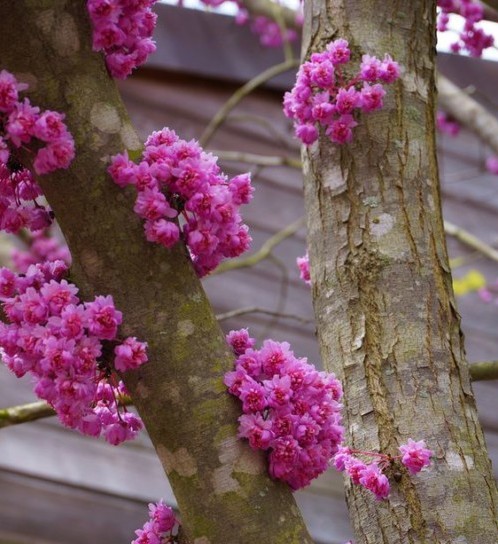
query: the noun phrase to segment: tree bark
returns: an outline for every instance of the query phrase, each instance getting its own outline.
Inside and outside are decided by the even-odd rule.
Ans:
[[[378,503],[369,492],[347,482],[347,498],[357,544],[452,543],[493,544],[498,542],[496,487],[476,411],[452,287],[442,220],[434,131],[435,84],[434,71],[436,1],[432,0],[310,0],[305,3],[304,56],[323,49],[328,42],[339,37],[349,40],[355,62],[360,63],[362,53],[382,57],[389,52],[403,67],[403,79],[388,90],[383,111],[361,116],[352,144],[337,147],[324,136],[303,153],[308,232],[314,305],[323,360],[328,370],[333,370],[343,382],[347,442],[354,448],[396,454],[398,446],[410,437],[425,441],[435,452],[434,466],[413,478],[404,470],[399,483],[393,482],[390,500]]]
[[[194,544],[224,543],[245,544],[266,541],[276,544],[312,543],[288,486],[269,480],[265,460],[235,436],[240,405],[226,393],[222,380],[224,373],[233,366],[233,359],[184,247],[179,244],[170,251],[145,241],[140,219],[133,213],[133,195],[116,187],[106,172],[110,156],[125,149],[138,150],[141,146],[122,104],[114,83],[107,74],[102,57],[91,50],[91,30],[84,1],[46,0],[5,0],[0,3],[0,37],[1,67],[15,73],[19,79],[30,84],[29,97],[38,106],[65,112],[67,124],[76,141],[77,156],[69,170],[40,178],[40,182],[70,247],[73,259],[71,278],[78,286],[83,299],[90,300],[94,296],[112,294],[125,319],[120,332],[149,342],[149,362],[139,370],[123,376],[133,401],[143,419],[178,501],[187,541]]]

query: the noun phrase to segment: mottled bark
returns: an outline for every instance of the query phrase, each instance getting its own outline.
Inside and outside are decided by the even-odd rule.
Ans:
[[[340,37],[349,40],[356,63],[364,52],[382,57],[389,52],[404,68],[402,80],[389,89],[384,110],[362,116],[352,144],[337,147],[325,137],[304,152],[305,188],[314,304],[323,359],[327,369],[335,371],[344,383],[347,441],[355,448],[395,454],[398,446],[409,438],[424,439],[436,455],[431,469],[411,478],[405,470],[386,502],[377,502],[369,492],[347,483],[347,498],[357,544],[453,543],[494,544],[498,543],[497,494],[470,384],[458,314],[453,295],[442,221],[434,133],[434,104],[435,0],[310,0],[305,3],[304,56],[321,49],[331,40]]]
[[[128,118],[113,82],[108,76],[101,55],[91,51],[91,32],[84,1],[44,0],[4,0],[0,5],[0,37],[1,67],[14,72],[21,80],[30,83],[29,96],[36,105],[65,112],[67,125],[76,139],[77,157],[69,170],[42,177],[40,181],[67,240],[73,257],[72,280],[77,284],[84,299],[90,299],[97,294],[112,294],[118,308],[124,313],[123,335],[133,335],[148,342],[150,362],[140,370],[123,376],[133,401],[142,417],[177,498],[188,542],[198,544],[219,543],[248,544],[263,541],[302,544],[311,541],[288,487],[269,480],[263,459],[236,438],[236,421],[241,408],[225,391],[221,376],[234,362],[184,247],[179,245],[170,251],[145,241],[140,219],[132,212],[133,195],[122,191],[112,183],[106,171],[110,155],[126,149],[137,150],[141,145]]]

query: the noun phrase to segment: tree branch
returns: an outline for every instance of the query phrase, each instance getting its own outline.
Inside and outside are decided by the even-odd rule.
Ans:
[[[437,82],[439,100],[439,104],[442,108],[459,122],[475,134],[483,143],[491,148],[494,153],[498,155],[498,120],[487,110],[467,94],[445,77],[439,74]]]
[[[310,324],[314,322],[314,320],[309,318],[305,318],[294,314],[290,314],[266,309],[255,306],[250,306],[226,312],[222,314],[218,314],[217,318],[220,322],[240,316],[254,313],[258,313],[278,318],[281,318],[295,320],[303,324]]]
[[[483,362],[470,363],[469,366],[471,378],[474,381],[478,381],[491,380],[498,379],[498,361],[485,361]]]
[[[226,161],[241,162],[265,167],[268,166],[288,166],[295,169],[301,169],[302,165],[301,161],[292,157],[282,156],[271,156],[233,151],[210,150],[210,152],[218,156],[222,160]]]
[[[497,262],[498,262],[498,251],[467,231],[445,220],[444,225],[445,233],[454,237],[469,247],[479,252],[483,255]]]
[[[171,251],[145,241],[141,221],[133,212],[133,194],[121,191],[110,179],[107,170],[110,156],[126,149],[136,151],[141,147],[113,81],[109,78],[101,55],[92,52],[92,34],[85,1],[46,0],[40,2],[18,0],[0,3],[0,46],[3,68],[21,75],[21,79],[36,83],[30,90],[29,96],[33,103],[43,108],[64,112],[66,122],[75,139],[77,155],[69,170],[40,177],[40,184],[66,238],[73,258],[71,276],[84,299],[111,294],[124,317],[121,333],[148,341],[150,361],[138,370],[125,373],[122,377],[166,471],[181,512],[186,536],[193,541],[247,544],[262,540],[300,544],[312,542],[289,489],[270,479],[262,457],[237,438],[238,403],[225,392],[223,373],[233,368],[233,357],[193,268],[185,247],[178,243]]]
[[[0,429],[15,425],[31,422],[56,415],[54,410],[44,401],[38,401],[34,402],[0,409]],[[304,324],[312,324],[314,320],[291,314],[276,312],[253,306],[235,310],[218,315],[218,320],[222,321],[253,313],[259,313],[285,319],[292,319]],[[483,362],[469,363],[470,373],[472,381],[481,381],[498,379],[498,361],[487,361]],[[125,405],[132,405],[132,400],[128,397],[120,404]]]
[[[202,146],[206,146],[216,131],[236,105],[245,97],[257,88],[273,78],[291,69],[299,66],[299,60],[295,59],[291,59],[270,67],[256,76],[234,92],[233,94],[218,111],[210,122],[199,140]]]

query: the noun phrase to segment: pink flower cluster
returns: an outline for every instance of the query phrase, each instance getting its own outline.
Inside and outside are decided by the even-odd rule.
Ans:
[[[400,67],[386,54],[383,61],[369,55],[363,55],[360,71],[356,76],[348,80],[343,73],[341,66],[350,61],[350,49],[346,40],[339,39],[330,43],[324,52],[312,54],[310,61],[303,63],[298,71],[296,83],[291,92],[287,92],[284,97],[284,114],[294,120],[295,134],[305,145],[311,145],[318,139],[319,133],[318,126],[323,126],[326,134],[334,143],[343,144],[351,141],[353,136],[352,130],[357,124],[354,115],[356,111],[371,112],[382,108],[385,91],[381,83],[393,83],[400,75]]]
[[[270,476],[286,481],[293,490],[306,486],[328,468],[329,462],[341,443],[344,430],[341,424],[341,404],[342,390],[340,382],[333,375],[318,371],[303,358],[296,358],[287,342],[280,343],[267,339],[260,350],[253,350],[255,340],[250,338],[247,329],[229,332],[227,339],[237,356],[235,370],[227,373],[224,380],[230,393],[241,400],[244,414],[239,418],[239,436],[248,439],[251,448],[268,451]]]
[[[284,42],[292,42],[297,39],[298,33],[292,29],[285,29],[285,34],[283,34],[282,29],[276,21],[265,16],[256,16],[252,17],[248,11],[244,6],[244,0],[201,0],[203,4],[209,7],[217,8],[223,4],[235,5],[238,10],[235,16],[235,20],[237,24],[242,25],[249,24],[251,30],[254,34],[258,35],[261,45],[267,47],[278,47],[282,46]],[[296,17],[296,24],[302,24],[302,15],[300,12]],[[181,0],[178,1],[181,5]]]
[[[439,132],[446,134],[453,137],[457,136],[461,130],[461,126],[454,118],[442,111],[438,111],[436,117],[436,127]]]
[[[103,51],[107,67],[113,78],[124,79],[130,75],[134,68],[143,64],[151,53],[157,49],[151,37],[155,28],[157,15],[150,10],[157,0],[88,0],[87,6],[93,26],[93,51]]]
[[[447,31],[450,18],[450,14],[457,14],[465,19],[464,27],[459,33],[458,40],[451,45],[453,52],[467,51],[471,56],[478,57],[482,56],[483,50],[494,46],[494,37],[490,34],[486,34],[483,29],[476,26],[483,18],[484,12],[482,4],[474,0],[438,0],[437,5],[441,10],[438,19],[437,27],[440,32]]]
[[[390,487],[389,481],[384,471],[399,460],[404,465],[408,468],[409,473],[413,475],[417,473],[430,464],[430,458],[433,454],[432,450],[427,449],[423,440],[417,442],[409,438],[407,444],[398,447],[402,455],[394,456],[372,452],[365,452],[356,450],[346,447],[341,447],[339,451],[335,455],[333,464],[337,470],[346,472],[349,476],[353,484],[363,486],[374,494],[379,501],[388,498]],[[368,464],[355,457],[354,454],[366,456],[375,457],[377,460]]]
[[[25,274],[31,265],[60,260],[64,262],[68,267],[71,263],[71,256],[67,245],[50,232],[50,228],[38,231],[26,236],[28,245],[28,250],[23,250],[16,248],[11,252],[11,258],[16,271]]]
[[[58,169],[67,169],[74,157],[74,141],[63,121],[64,115],[51,110],[41,111],[39,107],[32,106],[28,98],[20,100],[19,92],[27,89],[28,85],[18,82],[14,75],[3,69],[0,73],[0,228],[10,233],[15,233],[25,226],[34,231],[48,226],[52,220],[51,212],[35,200],[42,194],[31,168],[24,164],[27,157],[30,163],[32,158],[34,172],[38,175],[50,173]],[[34,205],[29,207],[26,201],[32,201]]]
[[[237,21],[240,25],[245,19],[249,21],[251,31],[258,36],[262,46],[275,48],[280,47],[286,42],[292,42],[296,40],[298,35],[296,31],[292,29],[285,29],[284,33],[282,29],[276,21],[264,16],[257,16],[250,20],[248,15],[245,10],[241,9],[237,18]]]
[[[229,182],[217,166],[217,158],[203,151],[195,140],[188,142],[179,138],[173,130],[165,129],[155,132],[147,139],[142,161],[137,165],[129,159],[126,152],[113,157],[109,172],[118,186],[134,185],[137,190],[137,197],[134,211],[146,221],[144,227],[147,240],[170,248],[179,240],[181,232],[190,252],[197,272],[201,277],[212,271],[224,257],[236,257],[248,249],[251,239],[239,213],[239,207],[251,200],[253,191],[249,174],[238,175]]]
[[[91,436],[104,436],[107,441],[114,445],[134,437],[143,425],[135,414],[125,411],[120,414],[117,399],[124,394],[124,388],[113,373],[109,359],[114,347],[116,369],[123,371],[136,368],[147,361],[146,345],[132,337],[120,344],[115,340],[122,315],[115,307],[111,296],[97,296],[93,302],[82,303],[77,296],[78,288],[62,279],[68,268],[61,260],[29,266],[25,274],[16,274],[6,268],[0,268],[0,300],[9,323],[0,323],[0,346],[4,363],[20,378],[28,372],[34,377],[36,394],[52,406],[63,424]]]
[[[309,257],[308,252],[302,257],[297,257],[296,262],[300,272],[300,277],[307,285],[311,285],[310,266],[309,261]]]
[[[149,504],[149,519],[142,528],[135,531],[137,538],[130,544],[172,544],[177,542],[176,536],[179,522],[175,516],[173,510],[161,501],[154,503]]]

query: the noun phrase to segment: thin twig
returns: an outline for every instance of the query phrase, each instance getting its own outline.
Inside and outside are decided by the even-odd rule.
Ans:
[[[199,140],[200,144],[205,147],[221,124],[222,124],[233,108],[245,97],[261,85],[275,77],[293,68],[297,68],[300,62],[296,59],[292,59],[282,63],[272,66],[256,76],[234,92],[233,94],[218,111],[212,119]]]
[[[287,131],[279,130],[275,125],[274,121],[256,114],[238,114],[232,113],[229,119],[225,122],[230,125],[242,123],[246,128],[248,124],[259,125],[266,129],[275,142],[280,144],[287,149],[294,151],[299,151],[300,147],[300,142]]]
[[[219,322],[231,319],[236,317],[253,313],[257,313],[262,314],[284,319],[291,319],[303,324],[311,324],[315,321],[313,319],[307,318],[293,314],[278,312],[271,310],[262,308],[255,306],[241,308],[220,314],[217,314],[217,318]]]
[[[447,221],[444,221],[444,225],[445,233],[456,238],[458,240],[465,244],[469,247],[479,252],[483,255],[497,262],[498,262],[498,251],[467,231]]]
[[[263,244],[258,251],[249,256],[222,262],[212,274],[214,275],[237,269],[249,267],[253,266],[267,258],[271,255],[273,249],[283,241],[297,232],[305,223],[305,218],[302,217],[289,225],[285,228],[274,235]]]
[[[271,334],[272,329],[279,322],[279,316],[285,307],[288,295],[289,279],[289,271],[281,259],[270,253],[268,259],[281,271],[281,280],[279,283],[280,288],[275,311],[274,309],[276,315],[272,317],[261,332],[258,339],[262,341]]]
[[[217,156],[220,160],[247,163],[262,166],[287,166],[296,169],[301,169],[302,164],[300,160],[291,157],[283,156],[270,156],[257,154],[232,151],[210,150],[211,153]]]

